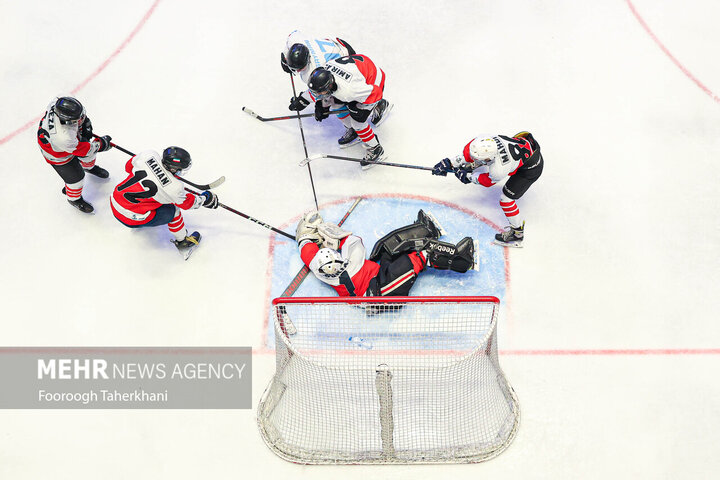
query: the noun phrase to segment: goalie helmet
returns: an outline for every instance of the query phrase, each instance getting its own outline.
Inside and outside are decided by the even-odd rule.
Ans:
[[[308,86],[313,95],[320,98],[332,94],[337,88],[333,75],[327,69],[320,67],[312,71],[308,80]]]
[[[65,96],[58,98],[54,105],[53,109],[61,124],[72,122],[83,123],[85,116],[85,109],[81,103],[74,97]]]
[[[304,44],[296,43],[291,46],[288,52],[287,57],[287,64],[291,69],[296,70],[301,70],[307,66],[309,62],[309,50]]]
[[[344,260],[338,251],[328,248],[321,248],[316,255],[314,260],[317,261],[319,275],[327,279],[335,278],[341,275],[346,270],[349,260]]]
[[[188,170],[189,170],[192,164],[192,160],[190,154],[184,149],[180,147],[172,146],[165,149],[162,156],[162,165],[171,173],[177,175],[182,175]]]
[[[473,159],[472,168],[476,168],[482,165],[486,165],[490,163],[495,159],[498,152],[496,143],[494,142],[492,138],[487,138],[481,139],[479,137],[472,141],[469,147],[469,156]]]

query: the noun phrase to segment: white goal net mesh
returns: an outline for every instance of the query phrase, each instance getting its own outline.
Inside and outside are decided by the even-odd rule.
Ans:
[[[519,425],[519,408],[515,394],[499,366],[496,339],[498,300],[493,297],[392,297],[334,298],[280,298],[275,300],[276,373],[261,398],[257,415],[260,431],[267,445],[282,458],[299,463],[452,463],[484,461],[497,455],[511,443]]]

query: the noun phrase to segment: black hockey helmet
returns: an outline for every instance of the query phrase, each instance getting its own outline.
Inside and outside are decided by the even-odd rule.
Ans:
[[[53,108],[62,125],[68,122],[81,122],[85,116],[85,110],[82,104],[74,97],[59,97]]]
[[[175,146],[172,146],[165,149],[162,156],[162,164],[167,170],[174,174],[181,174],[192,166],[192,160],[190,154],[183,148]]]
[[[313,70],[308,81],[308,86],[313,95],[321,97],[333,93],[337,88],[333,75],[327,69],[320,67]]]
[[[287,63],[290,68],[294,70],[301,70],[307,66],[309,61],[309,50],[304,44],[296,43],[291,46],[287,55]]]

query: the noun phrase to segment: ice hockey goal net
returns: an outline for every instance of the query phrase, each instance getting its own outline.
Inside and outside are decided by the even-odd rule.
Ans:
[[[485,461],[497,455],[511,443],[519,425],[519,407],[514,391],[505,378],[498,361],[496,325],[500,301],[494,297],[325,297],[321,298],[278,298],[273,301],[276,354],[276,372],[259,403],[257,418],[262,438],[276,454],[289,461],[306,464],[335,463],[460,463]]]

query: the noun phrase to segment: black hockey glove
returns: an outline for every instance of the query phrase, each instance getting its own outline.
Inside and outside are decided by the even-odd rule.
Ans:
[[[302,95],[297,97],[292,97],[290,100],[289,110],[294,111],[302,111],[310,104],[310,100],[305,99]]]
[[[454,172],[455,168],[453,166],[451,162],[447,157],[434,166],[432,172],[433,175],[444,176],[448,175],[446,173]]]
[[[330,108],[323,106],[322,101],[323,100],[319,100],[315,102],[315,118],[317,121],[321,121],[329,117]]]
[[[285,71],[287,73],[293,73],[287,64],[286,59],[284,55],[285,54],[281,52],[281,66],[284,72]]]
[[[112,148],[112,146],[111,142],[112,138],[110,136],[106,135],[107,136],[97,137],[97,139],[100,144],[99,152],[103,152],[108,150]]]
[[[88,142],[92,140],[93,136],[93,132],[91,120],[87,116],[80,128],[80,137],[82,141]]]
[[[455,175],[463,184],[467,184],[472,183],[471,176],[472,178],[472,172],[464,169],[463,168],[459,168],[455,170]]]
[[[203,207],[214,209],[218,208],[219,200],[217,195],[210,191],[206,191],[201,193],[202,196],[206,198],[203,204]]]

